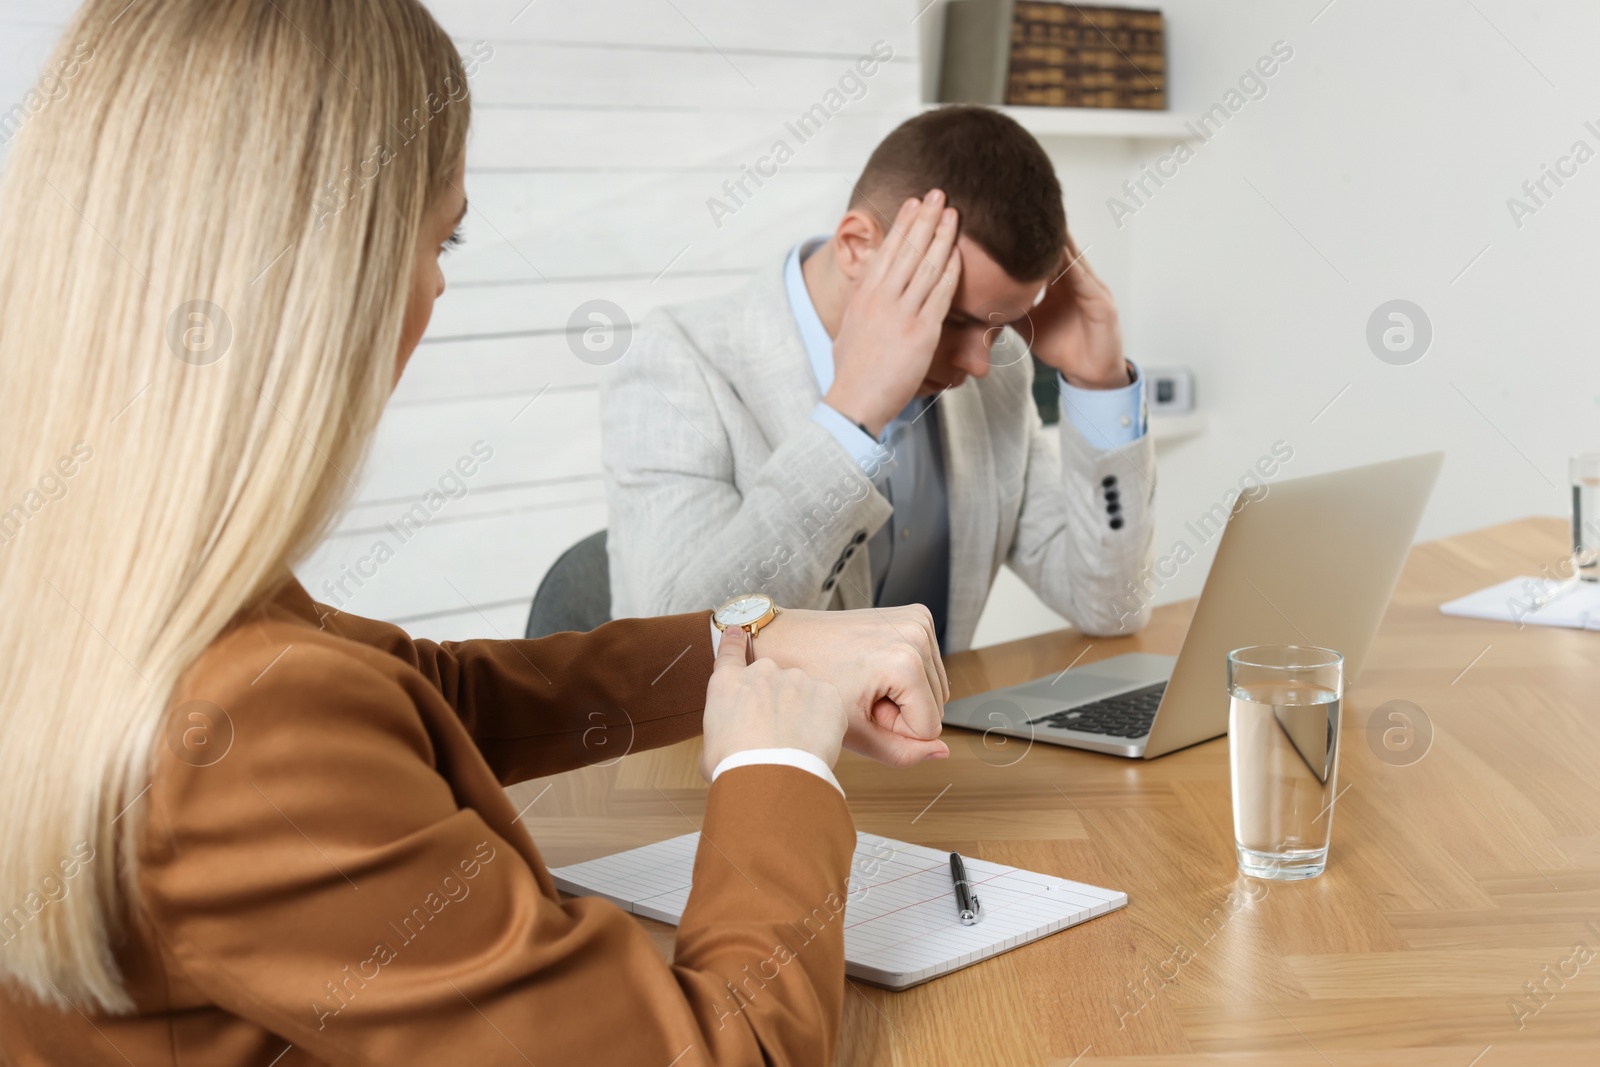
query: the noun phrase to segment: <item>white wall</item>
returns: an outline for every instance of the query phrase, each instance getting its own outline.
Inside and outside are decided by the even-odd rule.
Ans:
[[[1279,439],[1296,452],[1278,477],[1292,477],[1426,450],[1445,449],[1447,463],[1418,535],[1424,540],[1532,514],[1567,515],[1566,458],[1575,451],[1600,449],[1600,370],[1594,324],[1600,209],[1600,157],[1589,163],[1518,229],[1505,202],[1581,138],[1600,151],[1600,137],[1582,128],[1592,118],[1600,129],[1599,75],[1585,46],[1600,38],[1600,8],[1579,2],[1320,0],[1163,0],[1169,36],[1170,107],[1191,116],[1211,107],[1279,39],[1295,49],[1260,99],[1250,102],[1119,230],[1112,222],[1103,181],[1078,164],[1087,141],[1050,142],[1067,191],[1070,223],[1096,246],[1090,254],[1120,296],[1131,355],[1146,362],[1193,366],[1208,432],[1160,448],[1158,555],[1182,539],[1202,552],[1164,588],[1158,602],[1198,594],[1213,551],[1185,532],[1183,523],[1210,508]],[[1380,363],[1365,343],[1366,320],[1378,305],[1398,297],[1421,305],[1434,326],[1432,347],[1408,367]],[[1060,625],[1015,579],[1004,573],[979,634],[989,640]],[[1159,142],[1138,147],[1145,154],[1170,150]]]
[[[1196,366],[1212,429],[1163,456],[1164,546],[1273,442],[1282,438],[1296,449],[1289,477],[1441,447],[1448,460],[1420,533],[1428,539],[1530,514],[1567,513],[1566,459],[1571,452],[1600,448],[1600,368],[1594,341],[1595,241],[1600,232],[1600,161],[1591,162],[1518,230],[1505,201],[1581,137],[1600,151],[1600,137],[1583,130],[1597,78],[1584,44],[1598,39],[1600,12],[1593,4],[1434,0],[1397,4],[1371,0],[1296,3],[1169,1],[1177,100],[1189,112],[1208,107],[1274,40],[1287,40],[1296,54],[1271,81],[1269,96],[1246,106],[1123,231],[1136,248],[1131,333],[1137,350]],[[1412,366],[1392,366],[1377,360],[1364,341],[1367,318],[1379,304],[1397,297],[1420,304],[1434,325],[1433,347]],[[1197,591],[1203,562],[1182,573],[1176,593]]]
[[[1208,432],[1161,448],[1159,549],[1164,552],[1277,439],[1296,449],[1284,477],[1442,446],[1450,458],[1421,533],[1427,538],[1531,513],[1562,513],[1566,454],[1595,446],[1600,391],[1589,321],[1600,160],[1591,163],[1518,231],[1504,201],[1583,136],[1596,77],[1581,50],[1600,28],[1600,14],[1580,3],[1335,0],[1167,0],[1172,108],[1191,114],[1211,105],[1277,39],[1291,43],[1295,58],[1122,229],[1112,221],[1104,200],[1160,143],[1073,139],[1051,141],[1076,234],[1121,300],[1132,356],[1147,363],[1194,366]],[[302,572],[313,592],[385,538],[398,552],[345,606],[436,637],[518,634],[537,580],[565,546],[605,524],[596,421],[597,388],[605,372],[575,358],[563,333],[570,313],[588,299],[611,299],[635,319],[652,305],[723,291],[774,260],[799,236],[829,229],[870,146],[923,100],[922,39],[941,14],[938,5],[912,23],[923,0],[605,0],[440,0],[432,6],[465,49],[482,40],[495,50],[475,81],[477,123],[469,155],[467,244],[446,265],[451,288],[394,401],[354,510]],[[844,111],[719,230],[704,203],[880,39],[897,55]],[[0,108],[19,98],[67,15],[0,0]],[[1395,296],[1421,304],[1436,330],[1432,350],[1412,367],[1379,363],[1362,338],[1369,312]],[[384,530],[479,439],[496,454],[420,534],[404,545]],[[992,641],[1058,624],[1006,574],[979,631]],[[1180,571],[1161,599],[1195,594],[1209,553]]]

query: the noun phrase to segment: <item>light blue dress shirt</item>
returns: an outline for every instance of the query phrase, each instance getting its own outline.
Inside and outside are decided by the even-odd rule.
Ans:
[[[877,607],[921,603],[930,609],[942,645],[948,600],[949,566],[949,517],[936,397],[914,398],[886,427],[877,441],[823,401],[812,410],[812,420],[826,429],[852,457],[894,509],[890,517],[868,542],[873,586],[872,601]],[[1093,447],[1103,449],[1133,442],[1146,433],[1142,400],[1143,380],[1135,367],[1135,383],[1115,390],[1087,390],[1074,387],[1058,376],[1064,415]],[[800,265],[826,238],[805,241],[791,252],[786,264],[785,281],[792,312],[820,391],[825,397],[834,379],[833,341],[816,312]]]

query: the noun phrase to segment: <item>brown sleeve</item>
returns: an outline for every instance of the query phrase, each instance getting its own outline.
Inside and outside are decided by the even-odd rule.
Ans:
[[[636,1065],[756,1064],[809,1065],[831,1062],[837,1045],[843,988],[843,907],[854,840],[850,815],[838,791],[815,776],[783,765],[739,768],[722,775],[709,792],[695,880],[673,965],[665,964],[636,921],[603,900],[558,900],[541,865],[492,828],[428,762],[438,743],[398,687],[352,657],[320,648],[298,649],[259,682],[198,678],[192,693],[227,708],[236,733],[229,754],[211,766],[193,767],[161,749],[140,854],[140,902],[147,927],[160,946],[171,989],[191,989],[330,1065],[432,1063]]]
[[[417,669],[452,705],[501,782],[507,784],[617,759],[631,751],[642,751],[682,741],[701,733],[705,696],[714,661],[708,613],[614,621],[587,633],[563,633],[536,640],[478,640],[439,643],[414,639],[390,624],[329,611],[327,629],[395,655]]]

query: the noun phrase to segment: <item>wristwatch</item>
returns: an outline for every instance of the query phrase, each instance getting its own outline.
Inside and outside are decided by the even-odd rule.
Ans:
[[[729,600],[713,612],[712,621],[719,630],[725,632],[731,627],[744,628],[753,640],[760,630],[772,622],[779,610],[770,597],[763,594],[744,594]]]

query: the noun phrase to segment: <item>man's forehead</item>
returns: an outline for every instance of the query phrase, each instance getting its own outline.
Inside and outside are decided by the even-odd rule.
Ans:
[[[977,321],[1006,322],[1018,319],[1035,305],[1050,279],[1020,282],[1010,276],[982,247],[965,235],[957,239],[962,258],[962,274],[951,309],[953,315]]]

